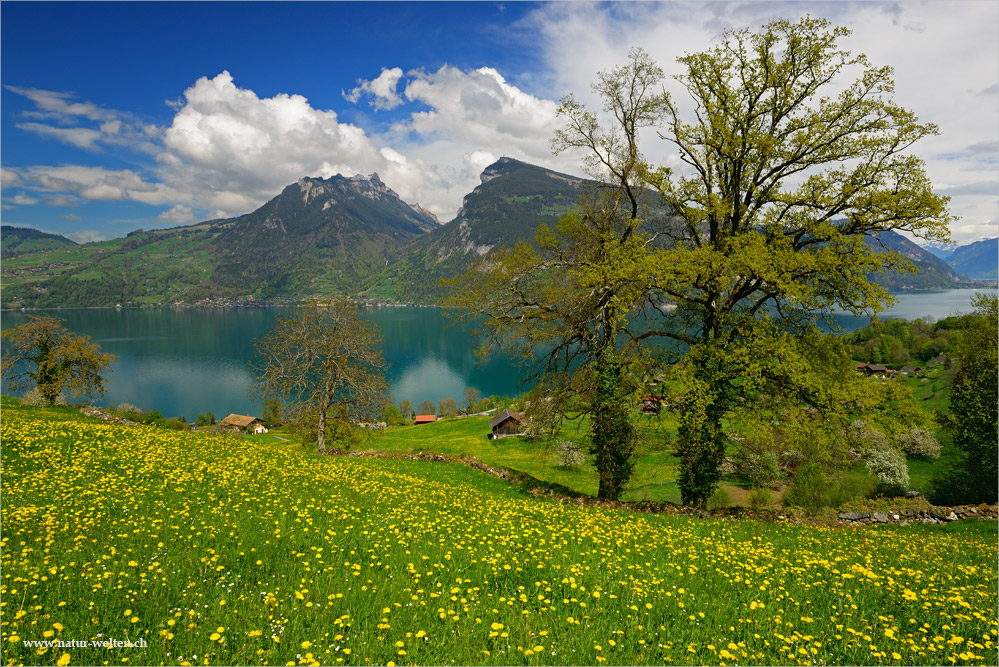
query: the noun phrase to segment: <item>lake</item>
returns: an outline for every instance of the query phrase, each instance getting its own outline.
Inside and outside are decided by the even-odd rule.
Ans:
[[[71,331],[88,336],[119,358],[108,377],[108,390],[99,404],[127,402],[147,410],[155,408],[168,417],[183,415],[192,422],[196,415],[210,410],[219,418],[231,413],[258,414],[261,405],[246,394],[251,380],[247,364],[253,357],[253,341],[267,334],[282,309],[164,309],[64,309],[39,313],[60,317]],[[526,372],[508,358],[497,354],[483,364],[477,360],[469,328],[450,325],[450,317],[439,309],[418,307],[366,308],[362,316],[380,326],[385,340],[384,355],[389,364],[394,401],[408,400],[416,407],[426,400],[436,403],[449,396],[462,404],[465,387],[474,387],[482,395],[515,395],[527,388],[519,384]],[[961,312],[970,312],[973,289],[898,294],[899,303],[883,313],[882,318],[940,318]],[[29,313],[6,311],[0,315],[2,329],[13,328],[26,321]],[[839,314],[835,320],[846,331],[865,326],[869,320]]]

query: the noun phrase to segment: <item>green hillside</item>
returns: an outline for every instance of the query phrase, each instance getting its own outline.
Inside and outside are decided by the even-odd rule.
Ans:
[[[964,521],[949,525],[843,529],[671,517],[565,504],[526,495],[502,481],[466,467],[427,461],[323,457],[306,452],[297,444],[107,424],[65,409],[28,409],[4,397],[2,502],[2,641],[5,662],[13,664],[444,664],[996,664],[997,556],[994,522]],[[109,640],[134,642],[131,648],[105,648]],[[63,647],[29,645],[52,640],[67,642]],[[69,647],[70,640],[99,644]]]
[[[7,259],[26,254],[76,245],[74,241],[59,235],[46,233],[35,229],[4,225],[0,229],[0,258]]]

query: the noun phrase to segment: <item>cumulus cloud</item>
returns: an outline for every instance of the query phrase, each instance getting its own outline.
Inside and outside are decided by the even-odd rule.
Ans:
[[[344,98],[352,103],[356,103],[363,97],[372,97],[371,105],[376,109],[383,110],[393,109],[403,103],[403,99],[397,92],[397,86],[403,74],[402,68],[396,67],[392,68],[383,68],[380,75],[375,79],[370,81],[362,79],[357,80],[358,86],[349,91],[342,92]]]
[[[36,198],[24,195],[16,195],[10,200],[13,204],[22,205],[32,205],[38,202]]]
[[[196,218],[193,209],[189,206],[178,204],[160,214],[156,219],[157,222],[162,222],[178,224],[183,224],[193,222]]]
[[[399,124],[398,129],[416,133],[426,140],[443,137],[464,143],[474,149],[504,147],[506,151],[517,150],[527,155],[547,157],[550,153],[548,145],[558,124],[556,116],[557,103],[553,100],[537,98],[508,83],[496,69],[484,67],[468,72],[449,66],[444,66],[434,73],[415,71],[410,73],[412,79],[405,88],[405,98],[428,105],[431,110],[414,113],[409,120]]]

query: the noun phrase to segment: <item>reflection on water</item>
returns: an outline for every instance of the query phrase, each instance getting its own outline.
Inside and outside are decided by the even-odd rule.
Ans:
[[[184,415],[190,420],[210,409],[218,418],[229,413],[259,414],[261,405],[246,394],[251,381],[248,364],[253,357],[253,342],[269,332],[282,309],[231,310],[167,309],[67,309],[42,313],[64,319],[66,328],[99,342],[103,349],[119,357],[108,378],[108,390],[102,404],[128,402],[145,409],[157,408],[165,416]],[[482,395],[513,395],[525,390],[520,381],[525,374],[510,358],[497,354],[485,363],[477,363],[469,329],[450,325],[450,318],[436,308],[403,308],[366,309],[363,316],[379,325],[384,337],[384,356],[389,365],[395,401],[409,400],[415,408],[425,401],[436,403],[449,396],[462,404],[465,387],[474,387]],[[899,295],[899,303],[881,316],[914,319],[930,315],[934,320],[971,309],[972,290],[950,290]],[[838,314],[836,323],[847,332],[868,324],[868,319]],[[0,324],[6,330],[27,321],[26,313],[4,311]]]

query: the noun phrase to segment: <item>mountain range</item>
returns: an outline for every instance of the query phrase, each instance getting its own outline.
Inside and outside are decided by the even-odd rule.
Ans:
[[[481,183],[466,196],[456,218],[443,225],[425,209],[405,202],[376,176],[302,178],[255,211],[242,216],[165,229],[134,231],[124,238],[79,245],[61,236],[15,227],[2,226],[2,304],[3,308],[78,306],[155,305],[274,300],[316,294],[340,294],[409,303],[433,303],[443,294],[439,279],[459,274],[496,246],[532,239],[540,223],[551,224],[574,207],[588,181],[508,158],[502,158],[482,171]],[[893,290],[955,287],[967,283],[961,274],[995,278],[996,240],[982,242],[982,249],[967,248],[966,270],[958,270],[898,234],[889,232],[867,241],[874,246],[897,250],[911,259],[920,270],[915,274],[885,273],[871,278]],[[986,265],[991,246],[991,273]]]

